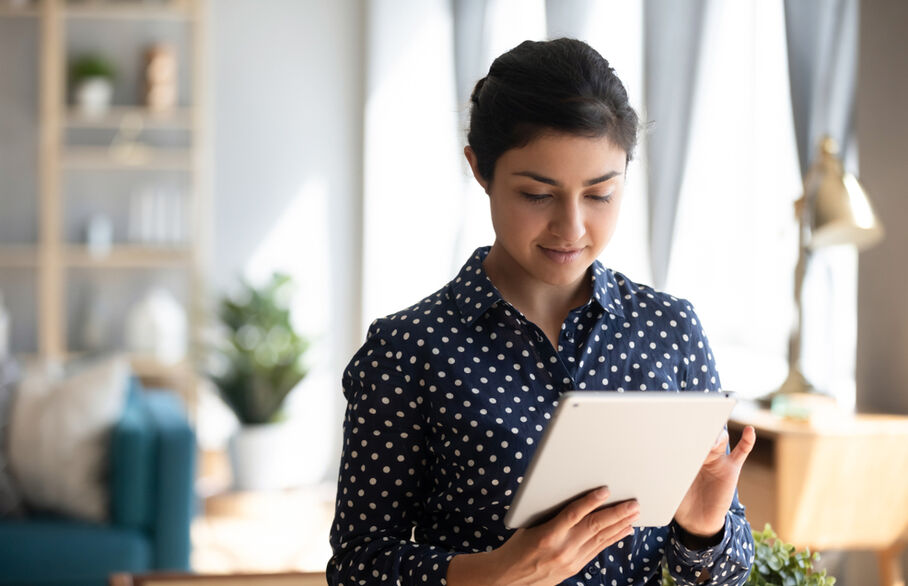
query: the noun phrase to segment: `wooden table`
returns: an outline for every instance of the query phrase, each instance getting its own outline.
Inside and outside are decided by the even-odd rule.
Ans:
[[[124,573],[114,574],[110,577],[109,586],[323,586],[327,585],[325,574],[315,573],[294,573],[271,573],[218,575],[212,574],[164,573],[130,574]]]
[[[857,415],[829,411],[805,421],[784,419],[742,402],[736,409],[729,423],[732,442],[736,443],[745,425],[755,426],[758,441],[743,469],[739,483],[739,494],[753,528],[760,529],[769,522],[780,537],[800,548],[808,547],[812,550],[835,549],[865,549],[877,552],[882,584],[886,586],[906,586],[901,569],[901,554],[908,539],[908,417],[884,415]]]

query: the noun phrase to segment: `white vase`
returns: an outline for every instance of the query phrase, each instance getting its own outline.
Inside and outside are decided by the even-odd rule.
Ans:
[[[186,358],[188,343],[188,329],[186,312],[178,300],[167,289],[159,288],[151,291],[129,311],[126,324],[126,343],[128,350],[134,353],[148,356],[163,364],[175,364]]]
[[[87,117],[99,117],[104,115],[109,109],[113,91],[112,83],[107,78],[101,77],[91,77],[80,82],[76,89],[75,96],[76,103],[81,113]]]
[[[230,437],[228,447],[233,474],[234,488],[241,491],[282,489],[300,484],[299,473],[302,463],[294,461],[294,450],[297,442],[291,426],[287,421],[274,423],[242,426]]]

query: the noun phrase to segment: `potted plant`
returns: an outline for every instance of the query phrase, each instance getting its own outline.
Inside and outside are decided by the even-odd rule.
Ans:
[[[117,73],[111,61],[98,54],[85,54],[73,59],[70,68],[70,80],[75,102],[82,114],[89,117],[97,117],[106,113],[110,106],[113,90],[112,83]]]
[[[275,273],[263,287],[257,289],[244,280],[237,296],[222,299],[218,313],[225,335],[217,347],[211,377],[221,396],[240,422],[240,429],[231,437],[229,447],[236,488],[243,490],[281,488],[292,484],[293,475],[288,473],[287,460],[291,458],[293,445],[282,412],[285,400],[308,373],[303,360],[309,345],[308,340],[296,332],[291,322],[289,303],[293,290],[291,277]]]
[[[797,551],[793,545],[784,543],[774,532],[768,523],[762,532],[753,531],[755,550],[755,557],[752,570],[745,585],[750,586],[834,586],[836,579],[827,575],[826,571],[816,571],[813,564],[821,559],[818,553],[807,551]],[[675,586],[675,582],[670,576],[665,564],[663,564],[662,586]]]

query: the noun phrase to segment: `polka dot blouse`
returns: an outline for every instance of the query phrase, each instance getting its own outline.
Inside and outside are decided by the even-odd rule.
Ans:
[[[720,383],[706,338],[690,303],[634,283],[597,262],[592,266],[593,296],[587,304],[572,311],[562,326],[557,349],[545,337],[543,331],[500,297],[482,267],[488,248],[478,249],[450,284],[412,307],[371,324],[366,342],[351,360],[342,379],[347,402],[335,516],[330,538],[333,554],[326,570],[330,584],[444,584],[448,563],[456,554],[494,550],[513,533],[503,525],[504,516],[561,393],[572,389],[657,391],[718,389]],[[660,585],[662,563],[680,584],[743,584],[753,558],[753,537],[736,495],[721,535],[697,548],[677,525],[637,529],[634,535],[606,548],[565,585]]]

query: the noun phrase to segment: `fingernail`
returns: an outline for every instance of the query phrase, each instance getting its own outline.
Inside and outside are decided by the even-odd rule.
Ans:
[[[609,489],[606,487],[601,487],[594,492],[594,495],[596,498],[603,499],[607,498],[609,495]]]
[[[625,511],[628,513],[635,513],[639,511],[639,505],[637,501],[630,501],[625,504]]]

